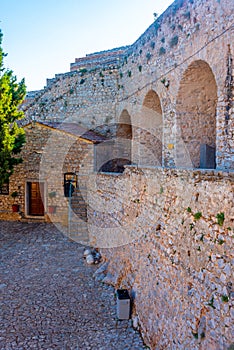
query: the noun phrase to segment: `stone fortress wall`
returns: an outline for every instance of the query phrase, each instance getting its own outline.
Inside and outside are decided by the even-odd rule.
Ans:
[[[217,168],[233,169],[233,141],[232,77],[233,7],[231,1],[222,1],[177,1],[171,5],[163,15],[149,27],[143,35],[132,45],[128,47],[95,54],[77,60],[71,67],[71,72],[57,75],[54,79],[49,79],[47,87],[38,93],[31,108],[27,107],[26,115],[29,119],[33,116],[40,120],[62,121],[68,117],[89,128],[98,128],[107,134],[113,123],[121,121],[122,112],[128,112],[130,123],[136,127],[134,138],[137,139],[138,127],[142,128],[142,119],[146,124],[146,114],[153,111],[158,114],[157,120],[160,124],[163,135],[163,165],[170,166],[180,165],[180,159],[183,154],[179,140],[183,139],[193,164],[186,164],[197,167],[200,143],[207,143],[211,146],[216,145]],[[158,125],[149,125],[146,131],[158,129]],[[137,149],[133,157],[139,157]],[[96,64],[99,58],[101,64]],[[161,140],[162,136],[157,136]]]
[[[233,0],[176,0],[142,35],[134,44],[128,47],[90,55],[71,64],[71,72],[56,75],[43,90],[29,96],[24,106],[27,122],[33,119],[61,122],[65,120],[76,122],[88,129],[93,129],[111,137],[116,137],[116,149],[121,146],[123,158],[127,157],[133,165],[127,166],[123,174],[101,173],[90,175],[87,185],[88,221],[90,240],[92,244],[101,247],[104,260],[110,261],[106,279],[117,287],[129,288],[134,302],[133,315],[138,315],[138,322],[146,342],[154,349],[231,349],[233,342],[233,321],[234,287],[233,283],[234,191],[233,179],[234,161],[233,66],[234,18]],[[215,161],[206,157],[201,167],[201,153],[215,156]]]

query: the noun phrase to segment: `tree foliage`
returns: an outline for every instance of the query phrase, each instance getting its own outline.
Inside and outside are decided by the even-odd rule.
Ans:
[[[1,186],[10,179],[9,178],[13,172],[16,165],[22,162],[22,160],[19,156],[19,154],[25,141],[25,137],[24,130],[17,125],[17,121],[24,117],[23,111],[20,111],[18,107],[22,102],[26,93],[26,88],[24,80],[23,78],[21,82],[17,83],[17,79],[12,70],[6,69],[5,70],[3,60],[6,55],[1,47],[2,43],[2,37],[3,35],[0,28],[0,186]]]

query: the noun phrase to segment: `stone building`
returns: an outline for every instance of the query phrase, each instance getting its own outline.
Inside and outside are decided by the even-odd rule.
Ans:
[[[93,172],[95,147],[100,143],[104,141],[104,137],[80,127],[73,123],[65,123],[61,124],[49,122],[42,123],[34,121],[24,126],[26,137],[26,143],[23,148],[21,154],[23,161],[16,169],[9,182],[8,186],[4,186],[2,195],[0,197],[1,205],[0,218],[10,220],[35,221],[51,221],[59,222],[67,227],[68,226],[69,206],[69,199],[75,190],[76,194],[77,203],[73,204],[73,211],[77,205],[76,214],[85,220],[86,216],[86,208],[81,195],[82,183],[87,175]],[[77,174],[80,173],[79,184],[77,182]]]
[[[75,125],[98,136],[97,140],[75,137],[78,147],[70,159],[69,152],[73,152],[64,140],[68,134],[64,131],[53,129],[60,141],[51,143],[47,150],[55,149],[41,154],[42,146],[38,145],[35,161],[29,163],[32,147],[28,141],[25,147],[25,161],[15,173],[10,182],[11,191],[17,190],[17,172],[22,174],[20,202],[27,214],[26,179],[35,181],[39,177],[27,174],[27,167],[39,174],[36,165],[40,163],[40,175],[48,188],[46,201],[56,201],[58,213],[48,216],[55,222],[67,223],[75,239],[82,241],[77,232],[84,228],[88,244],[101,248],[103,259],[108,262],[108,272],[104,279],[118,288],[127,288],[131,293],[133,304],[133,317],[137,320],[145,341],[154,349],[232,349],[234,329],[233,245],[234,229],[234,148],[233,73],[234,5],[232,0],[176,0],[131,46],[93,54],[72,63],[70,72],[56,75],[43,90],[30,94],[24,104],[26,131],[39,127],[41,136],[50,130],[51,125]],[[77,175],[77,187],[72,196],[70,205],[64,195],[63,181],[65,172]],[[9,208],[9,196],[0,195],[3,208]],[[55,183],[58,197],[49,198],[48,193],[55,192]]]

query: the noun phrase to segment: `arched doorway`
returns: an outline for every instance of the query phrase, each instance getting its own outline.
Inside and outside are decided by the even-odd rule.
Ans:
[[[217,88],[217,86],[213,73],[210,67],[205,61],[198,60],[189,65],[189,66],[184,73],[181,81],[176,103],[177,125],[178,134],[177,137],[177,142],[182,141],[183,144],[190,159],[190,164],[196,168],[215,168],[216,125]],[[179,154],[181,151],[178,146],[177,155],[178,159],[183,157]],[[184,164],[185,166],[189,164]]]

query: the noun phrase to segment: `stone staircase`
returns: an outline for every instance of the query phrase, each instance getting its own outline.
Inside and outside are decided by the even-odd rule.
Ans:
[[[87,220],[87,204],[86,200],[87,194],[87,189],[85,185],[79,185],[79,187],[77,187],[73,193],[71,200],[71,206],[69,216],[69,230],[68,234],[70,239],[75,241],[84,245],[88,245],[89,244],[89,240]]]

